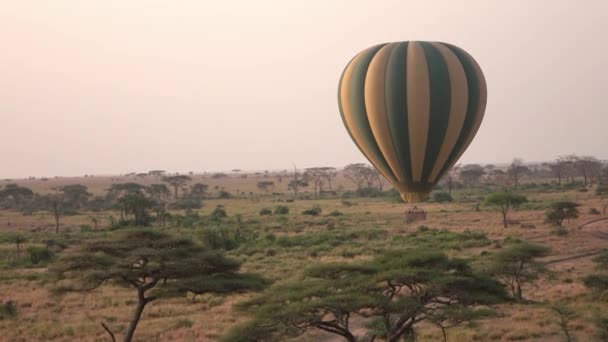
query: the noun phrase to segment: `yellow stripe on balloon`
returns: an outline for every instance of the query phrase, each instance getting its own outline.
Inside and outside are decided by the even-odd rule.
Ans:
[[[362,151],[367,158],[378,170],[384,177],[390,180],[394,179],[394,178],[390,171],[383,166],[381,161],[377,159],[376,155],[370,150],[369,143],[366,138],[365,134],[361,131],[360,127],[356,124],[353,114],[353,105],[351,101],[352,93],[352,88],[351,88],[353,73],[358,64],[368,51],[376,47],[372,47],[363,51],[353,59],[351,63],[347,67],[344,73],[340,95],[344,117],[344,119],[353,137],[358,143]]]

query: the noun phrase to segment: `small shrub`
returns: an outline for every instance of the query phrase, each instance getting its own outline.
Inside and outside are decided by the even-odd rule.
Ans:
[[[217,198],[222,199],[229,199],[235,197],[232,194],[226,191],[223,190],[219,192]]]
[[[422,226],[418,226],[417,231],[420,232],[425,232],[429,230],[429,227],[424,225],[420,225]]]
[[[333,216],[335,217],[340,216],[344,216],[342,215],[344,214],[337,210],[332,211],[329,215],[329,216]]]
[[[221,228],[213,228],[205,229],[202,233],[202,239],[205,243],[207,245],[213,249],[220,249],[231,250],[237,248],[239,245],[239,240],[225,228],[219,227]]]
[[[352,251],[346,250],[341,253],[341,255],[342,257],[347,258],[353,258],[358,254]]]
[[[84,225],[80,225],[80,232],[83,233],[87,233],[92,231],[92,227],[90,225],[86,225],[82,224]]]
[[[321,207],[315,206],[313,208],[305,210],[302,213],[303,215],[318,216],[322,211]]]
[[[4,319],[15,318],[17,315],[17,306],[15,302],[8,300],[10,301],[8,301],[4,303],[0,303],[0,320]]]
[[[600,215],[600,211],[598,209],[594,208],[590,208],[588,212],[591,215]]]
[[[275,207],[274,214],[279,215],[285,215],[289,214],[289,207],[280,205]]]
[[[47,247],[32,246],[28,248],[29,257],[32,264],[37,265],[48,262],[52,258],[53,254]]]
[[[173,329],[191,328],[193,325],[193,321],[192,321],[188,319],[180,319],[176,321],[173,327],[175,328]]]
[[[558,236],[565,236],[569,234],[569,232],[567,228],[560,226],[556,228],[555,228],[551,233]]]
[[[453,200],[452,196],[449,193],[441,191],[440,191],[432,193],[432,198],[434,202],[441,203],[452,202]]]
[[[222,219],[227,217],[227,213],[225,209],[222,205],[218,205],[210,215],[213,220],[218,221]]]
[[[264,208],[260,210],[259,215],[262,216],[272,215],[272,210],[268,208]]]
[[[346,200],[343,199],[341,202],[343,206],[349,207],[357,205],[357,203]]]

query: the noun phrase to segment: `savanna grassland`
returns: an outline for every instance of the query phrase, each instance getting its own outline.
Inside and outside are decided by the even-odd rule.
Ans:
[[[288,186],[294,179],[292,172],[193,174],[180,186],[178,197],[192,196],[192,185],[203,184],[196,204],[170,205],[176,201],[173,187],[159,196],[164,210],[155,210],[153,203],[147,210],[140,227],[106,195],[113,184],[137,183],[142,186],[141,192],[152,198],[142,187],[165,183],[161,175],[94,176],[66,178],[5,180],[3,186],[11,184],[30,189],[41,198],[67,185],[80,184],[86,186],[88,204],[97,198],[98,206],[84,205],[60,212],[58,231],[53,210],[48,205],[11,207],[7,196],[0,214],[0,303],[0,341],[105,341],[111,339],[100,323],[106,324],[120,340],[127,329],[136,305],[135,290],[110,281],[86,292],[59,292],[55,290],[61,282],[52,270],[63,258],[88,242],[112,238],[125,232],[149,229],[192,240],[206,248],[217,250],[240,263],[240,272],[258,274],[267,281],[266,288],[297,281],[308,267],[329,264],[356,264],[368,262],[386,251],[440,251],[449,257],[465,259],[473,269],[485,270],[497,254],[525,241],[550,248],[533,260],[544,270],[523,285],[523,300],[506,299],[488,307],[492,314],[447,328],[447,341],[560,341],[566,339],[565,328],[573,341],[601,341],[608,328],[601,318],[608,317],[607,296],[584,284],[587,276],[600,273],[596,259],[608,245],[608,220],[602,221],[605,203],[599,178],[584,184],[580,176],[573,174],[558,182],[551,172],[538,165],[519,173],[516,189],[505,167],[503,175],[487,168],[476,180],[455,174],[451,191],[452,201],[444,201],[436,196],[418,206],[427,212],[427,220],[408,222],[404,212],[413,206],[403,203],[388,184],[356,184],[342,170],[334,177],[331,192],[326,183],[322,193],[316,193],[313,182],[302,169],[300,176],[310,185],[302,187],[294,200],[294,192]],[[249,321],[256,314],[239,309],[239,303],[256,298],[263,289],[230,293],[205,293],[195,296],[191,293],[155,300],[146,306],[133,339],[140,341],[217,341],[237,324]],[[526,201],[509,210],[506,229],[498,208],[487,201],[488,196],[506,190],[526,197]],[[341,341],[343,337],[310,327],[274,339],[300,341]],[[418,341],[441,341],[441,329],[423,319],[412,328]],[[575,202],[577,214],[570,215],[559,225],[546,218],[555,202]],[[350,330],[362,340],[369,332],[363,314],[350,317]],[[448,186],[444,180],[435,192],[448,193]],[[565,322],[560,315],[558,306],[566,309]],[[380,333],[375,341],[384,340]]]

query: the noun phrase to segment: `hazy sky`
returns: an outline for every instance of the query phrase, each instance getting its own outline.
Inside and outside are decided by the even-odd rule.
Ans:
[[[171,171],[249,169],[286,169],[294,163],[301,167],[324,165],[340,166],[364,160],[344,129],[337,109],[336,88],[342,69],[354,54],[376,43],[407,40],[430,40],[450,42],[463,48],[474,56],[484,71],[488,85],[488,104],[485,118],[477,137],[463,157],[464,162],[505,162],[516,156],[529,160],[547,160],[566,153],[589,154],[608,159],[608,110],[606,106],[608,70],[608,1],[529,1],[460,1],[248,0],[234,1],[70,0],[0,0],[0,177],[72,175],[137,172],[160,168]]]

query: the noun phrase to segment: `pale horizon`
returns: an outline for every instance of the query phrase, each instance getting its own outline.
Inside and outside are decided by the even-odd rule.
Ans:
[[[218,2],[187,0],[176,2],[132,0],[93,2],[58,0],[51,2],[3,2],[0,13],[0,39],[4,47],[0,59],[0,153],[2,160],[0,179],[14,178],[121,174],[161,169],[171,172],[249,170],[278,170],[319,166],[341,166],[366,160],[350,139],[340,119],[336,96],[338,79],[344,67],[356,53],[376,43],[410,40],[447,41],[467,50],[480,64],[488,84],[488,106],[479,132],[463,157],[461,163],[502,164],[518,156],[528,162],[548,161],[565,154],[591,155],[603,160],[608,159],[608,118],[604,100],[608,70],[603,64],[608,58],[608,50],[602,43],[608,30],[608,1],[594,0],[581,4],[563,0],[494,2],[465,0],[452,7],[450,1],[310,1],[303,3],[267,0]]]

